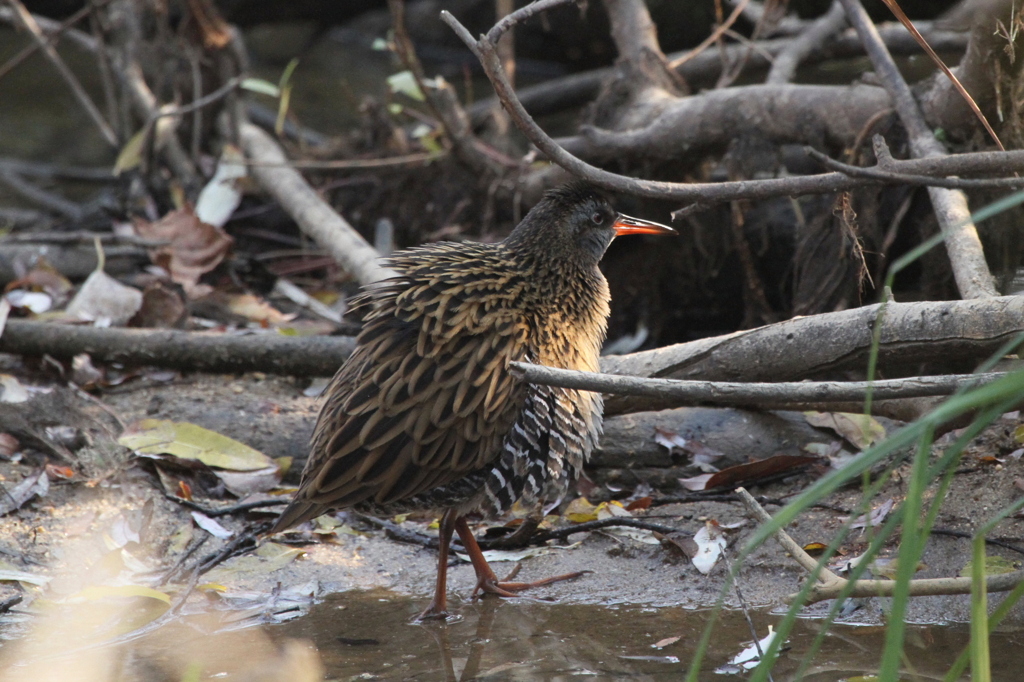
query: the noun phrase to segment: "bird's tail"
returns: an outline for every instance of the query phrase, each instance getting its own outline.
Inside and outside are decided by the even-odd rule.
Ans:
[[[280,532],[321,515],[326,511],[323,506],[305,499],[301,499],[297,497],[288,505],[275,522],[268,532],[268,534],[272,534]]]

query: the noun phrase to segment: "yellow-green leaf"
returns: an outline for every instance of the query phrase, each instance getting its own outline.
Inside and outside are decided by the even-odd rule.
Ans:
[[[143,152],[150,128],[149,126],[145,126],[134,134],[122,148],[119,153],[112,171],[115,176],[119,175],[123,172],[137,167],[141,164]]]
[[[988,576],[1010,573],[1020,569],[1021,563],[996,555],[988,555],[985,557],[984,574]],[[972,571],[973,561],[968,561],[959,574],[962,577],[970,577]]]
[[[187,422],[174,422],[163,420],[145,419],[131,426],[118,440],[121,445],[145,454],[168,454],[184,459],[198,460],[211,467],[237,471],[251,471],[275,466],[274,461],[263,453],[226,436]]]

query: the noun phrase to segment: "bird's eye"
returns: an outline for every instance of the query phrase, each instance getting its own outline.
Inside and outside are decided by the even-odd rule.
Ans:
[[[599,212],[595,212],[591,217],[592,222],[596,225],[600,225],[604,222],[605,218],[603,214]]]

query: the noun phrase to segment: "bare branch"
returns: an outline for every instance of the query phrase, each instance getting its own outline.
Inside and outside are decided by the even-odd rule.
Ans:
[[[701,381],[689,381],[603,374],[562,369],[514,361],[511,365],[514,374],[531,383],[622,395],[656,398],[661,404],[676,406],[702,404],[780,408],[794,404],[820,404],[863,400],[870,388],[875,399],[888,399],[948,395],[968,387],[979,386],[1002,377],[1001,373],[931,376],[922,376],[871,382],[794,382],[748,383]]]
[[[0,338],[0,352],[36,356],[47,355],[68,361],[80,353],[89,353],[96,362],[117,362],[133,366],[156,366],[181,370],[225,373],[258,370],[271,373],[302,376],[331,376],[350,354],[355,345],[353,337],[291,337],[275,334],[235,335],[164,330],[125,329],[55,324],[9,319]]]
[[[76,98],[110,145],[117,147],[119,143],[117,136],[87,93],[77,78],[70,70],[57,53],[54,47],[43,34],[41,28],[20,0],[8,0],[20,24],[33,38],[46,57],[54,66],[71,89]]]
[[[392,272],[380,264],[378,252],[313,190],[298,172],[287,166],[285,155],[275,141],[261,129],[248,122],[241,127],[241,142],[248,157],[257,162],[250,170],[260,184],[295,220],[299,227],[333,257],[341,266],[362,284],[367,284],[392,276]]]
[[[872,343],[873,330],[878,311],[878,304],[844,311],[792,319],[759,328],[621,356],[602,357],[601,370],[606,373],[635,376],[723,381],[796,381],[808,378],[831,378],[842,372],[857,371],[863,372]],[[1024,297],[1007,297],[941,302],[888,303],[880,334],[878,369],[882,376],[916,375],[921,362],[951,363],[955,366],[974,366],[1024,329]],[[659,408],[654,399],[616,396],[606,401],[606,414]]]
[[[932,187],[929,191],[935,213],[945,238],[945,242],[958,288],[963,298],[977,298],[998,295],[986,262],[976,227],[971,220],[966,198],[962,191]],[[880,37],[872,21],[858,0],[841,0],[851,23],[860,37],[879,77],[892,98],[894,106],[908,134],[912,153],[916,157],[929,157],[946,155],[946,151],[926,123],[910,88],[902,76]]]
[[[810,24],[804,31],[776,56],[765,82],[767,84],[780,84],[792,81],[801,62],[809,55],[821,49],[828,40],[843,30],[846,25],[846,14],[838,0],[834,0],[828,12]]]

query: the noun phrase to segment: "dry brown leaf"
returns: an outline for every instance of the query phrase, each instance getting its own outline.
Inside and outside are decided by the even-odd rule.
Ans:
[[[168,245],[151,250],[150,256],[154,263],[162,267],[170,273],[172,280],[182,285],[189,297],[195,298],[209,291],[209,287],[199,285],[198,280],[204,274],[214,269],[225,258],[234,240],[220,229],[200,221],[189,208],[171,211],[155,223],[137,219],[135,225],[136,233],[145,238],[169,241]]]

